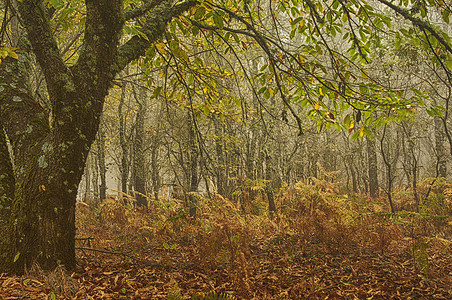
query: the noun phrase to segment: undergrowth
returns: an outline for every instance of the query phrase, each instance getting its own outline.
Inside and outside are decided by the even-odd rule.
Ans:
[[[250,271],[256,263],[252,256],[266,255],[265,249],[277,248],[289,257],[295,259],[302,256],[309,256],[312,249],[329,255],[357,253],[367,253],[387,257],[405,257],[411,260],[416,267],[418,274],[427,280],[431,272],[429,261],[430,253],[451,253],[452,229],[451,213],[452,187],[443,180],[427,179],[419,184],[418,191],[423,200],[417,213],[414,208],[409,189],[397,191],[393,196],[399,208],[412,208],[391,214],[385,197],[372,198],[365,195],[350,195],[341,192],[340,184],[334,181],[330,175],[321,179],[312,178],[309,184],[301,181],[289,186],[284,186],[275,197],[277,209],[275,214],[270,215],[266,209],[250,209],[254,207],[267,207],[267,200],[264,193],[255,193],[256,197],[252,199],[242,191],[233,201],[216,194],[211,197],[199,197],[196,218],[191,217],[183,201],[177,199],[156,201],[149,199],[149,209],[143,210],[124,205],[123,201],[111,199],[96,207],[86,207],[82,204],[77,211],[77,228],[81,234],[93,231],[93,225],[115,234],[116,238],[97,239],[91,247],[106,248],[108,242],[111,249],[125,253],[124,259],[135,260],[134,254],[147,249],[156,249],[156,244],[169,256],[181,255],[180,249],[190,247],[197,257],[193,263],[216,270],[225,270],[233,280],[234,291],[208,290],[201,294],[191,293],[194,299],[232,299],[236,294],[243,298],[251,298],[254,292],[253,279],[256,275]],[[171,283],[167,288],[168,299],[183,299],[176,279],[171,279]]]

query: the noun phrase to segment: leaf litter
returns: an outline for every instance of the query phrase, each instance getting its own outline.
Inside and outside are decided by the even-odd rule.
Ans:
[[[152,204],[148,210],[123,207],[120,211],[116,202],[109,223],[99,217],[103,213],[94,208],[77,212],[77,268],[70,273],[60,266],[51,272],[45,272],[35,265],[23,276],[10,276],[0,273],[0,299],[242,299],[452,299],[452,244],[448,238],[434,237],[435,232],[448,232],[450,225],[447,220],[429,227],[429,234],[420,231],[413,235],[413,228],[424,228],[431,223],[417,216],[408,218],[409,224],[391,221],[387,216],[370,211],[359,213],[362,221],[345,224],[337,217],[344,214],[327,209],[329,205],[320,201],[328,196],[320,193],[317,198],[317,209],[308,203],[303,207],[297,207],[300,203],[290,203],[297,211],[279,211],[272,219],[267,213],[245,214],[235,202],[216,196],[200,204],[197,219],[190,218],[181,203]],[[283,207],[290,197],[288,192],[279,196],[279,207]],[[249,200],[251,206],[263,200]],[[120,215],[115,223],[115,212]],[[229,205],[221,205],[225,200]]]

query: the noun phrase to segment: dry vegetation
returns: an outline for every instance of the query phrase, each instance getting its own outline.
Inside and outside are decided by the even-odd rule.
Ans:
[[[417,189],[424,200],[419,213],[400,210],[395,216],[390,213],[384,198],[372,199],[362,195],[348,195],[341,192],[340,186],[328,175],[322,179],[313,179],[310,185],[302,182],[282,188],[276,198],[278,210],[272,217],[267,212],[266,197],[258,186],[253,193],[241,192],[235,202],[216,195],[210,198],[201,198],[196,218],[189,218],[183,202],[178,200],[151,202],[147,211],[125,207],[121,201],[111,199],[98,206],[95,202],[77,206],[77,243],[78,269],[70,275],[60,267],[47,275],[35,265],[22,277],[0,276],[0,299],[258,299],[452,299],[452,186],[441,180],[425,180]],[[411,190],[400,190],[394,196],[399,209],[414,209]],[[248,213],[244,213],[242,208],[240,202]]]

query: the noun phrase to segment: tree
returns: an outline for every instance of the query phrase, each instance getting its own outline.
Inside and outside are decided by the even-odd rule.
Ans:
[[[71,270],[75,265],[75,227],[74,214],[76,194],[88,152],[97,134],[104,101],[115,75],[130,62],[145,54],[146,49],[163,34],[168,22],[195,4],[193,0],[172,6],[169,1],[147,1],[137,8],[124,11],[122,0],[85,1],[86,17],[84,21],[84,35],[75,63],[67,64],[62,56],[51,25],[52,12],[62,7],[48,7],[46,1],[25,0],[16,2],[32,50],[32,54],[24,47],[17,51],[19,58],[6,57],[0,66],[0,78],[2,85],[0,93],[0,113],[2,129],[0,144],[2,148],[1,172],[2,184],[1,200],[2,214],[0,245],[0,272],[21,273],[35,261],[45,269],[50,269],[61,263]],[[28,71],[33,53],[44,75],[50,105],[47,110],[34,96],[27,82]],[[146,19],[141,29],[142,36],[136,35],[120,46],[124,22],[146,15]],[[9,140],[11,147],[12,165],[8,157],[9,153],[4,150]]]
[[[187,174],[190,191],[196,191],[200,175],[200,162],[203,151],[197,119],[201,111],[210,114],[209,104],[227,101],[218,97],[218,83],[198,56],[193,57],[181,40],[181,36],[195,36],[215,48],[214,53],[220,56],[224,53],[237,58],[243,80],[248,81],[251,88],[250,96],[258,102],[260,117],[265,113],[277,118],[262,100],[268,100],[272,106],[280,105],[288,125],[297,128],[300,137],[306,131],[298,111],[303,111],[316,122],[317,129],[330,128],[347,129],[353,138],[362,138],[373,124],[386,127],[385,114],[374,120],[372,114],[375,110],[391,111],[391,119],[402,119],[423,105],[424,94],[396,89],[373,78],[369,69],[372,49],[383,49],[382,38],[394,32],[397,44],[403,38],[410,37],[423,47],[429,58],[449,76],[452,65],[452,49],[450,39],[444,32],[431,24],[428,17],[429,12],[440,12],[445,23],[449,23],[450,7],[443,1],[406,0],[400,7],[387,0],[375,0],[389,9],[389,13],[376,10],[364,0],[299,0],[268,2],[262,10],[259,1],[188,1],[175,4],[168,0],[84,0],[66,1],[22,0],[16,3],[27,36],[20,35],[22,43],[16,60],[12,51],[0,64],[0,115],[1,119],[0,150],[0,185],[1,217],[0,258],[0,271],[20,273],[35,260],[46,270],[60,263],[71,269],[75,264],[74,221],[75,197],[88,153],[97,133],[105,97],[116,75],[130,63],[144,57],[139,63],[144,68],[150,65],[163,69],[165,87],[155,87],[154,93],[156,97],[163,91],[166,100],[178,98],[187,110],[188,145]],[[240,58],[240,53],[252,46],[260,50],[259,72],[250,76]],[[28,81],[34,58],[45,79],[46,94],[41,99]],[[79,20],[78,34],[63,50],[57,35],[74,25],[72,21],[76,16]],[[391,19],[394,14],[406,20],[409,28],[393,29]],[[307,150],[312,173],[316,174],[317,156]],[[261,84],[260,89],[253,85],[254,79]],[[245,107],[241,98],[237,106]]]
[[[366,138],[367,154],[368,168],[369,188],[370,196],[372,197],[376,197],[378,192],[379,185],[378,184],[378,167],[376,149],[376,144],[374,139],[370,137]]]

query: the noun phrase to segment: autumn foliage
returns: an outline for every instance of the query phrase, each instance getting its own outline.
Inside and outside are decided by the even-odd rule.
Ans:
[[[310,182],[299,182],[282,188],[276,198],[277,213],[267,213],[267,199],[259,186],[254,187],[255,193],[237,193],[240,197],[232,201],[217,194],[201,197],[196,218],[189,217],[186,202],[176,199],[156,201],[149,199],[149,209],[145,210],[133,208],[133,199],[110,199],[99,205],[95,202],[77,205],[77,271],[69,275],[62,266],[50,273],[45,273],[36,265],[32,266],[24,277],[0,276],[1,297],[29,297],[33,299],[323,299],[410,299],[450,299],[452,295],[452,229],[450,217],[452,213],[452,186],[444,180],[427,179],[419,184],[418,191],[424,198],[418,213],[402,208],[414,208],[409,189],[397,191],[394,197],[399,209],[398,213],[392,215],[384,197],[371,199],[364,195],[348,195],[343,192],[333,173],[323,175],[320,179],[311,178]]]

